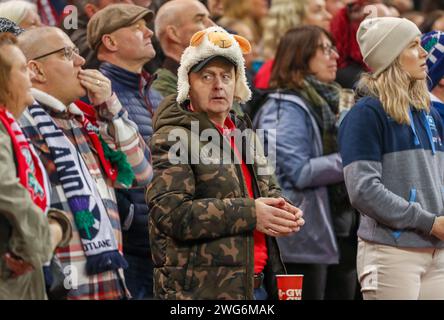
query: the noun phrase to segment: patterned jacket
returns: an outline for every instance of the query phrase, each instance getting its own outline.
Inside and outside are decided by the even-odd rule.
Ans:
[[[57,256],[60,260],[66,276],[70,276],[72,288],[68,294],[68,299],[120,299],[129,297],[129,293],[124,283],[123,270],[104,272],[96,275],[88,276],[85,271],[86,259],[76,225],[61,184],[58,179],[56,168],[50,156],[48,147],[40,134],[36,129],[36,123],[26,110],[20,120],[23,130],[34,146],[43,162],[49,175],[51,186],[51,206],[67,212],[73,227],[73,235],[68,247],[57,250]],[[101,165],[95,149],[79,120],[83,113],[71,104],[68,109],[58,100],[38,90],[34,90],[34,97],[38,103],[49,112],[55,122],[80,152],[79,156],[83,159],[98,187],[99,192],[108,214],[120,252],[122,249],[122,239],[120,221],[117,208],[115,192],[111,180],[107,179]],[[152,169],[149,162],[145,155],[147,152],[145,143],[139,134],[136,125],[129,120],[118,99],[114,95],[107,103],[97,107],[101,135],[111,148],[120,150],[126,154],[136,176],[134,184],[138,186],[146,186],[152,177]]]
[[[147,191],[147,199],[150,209],[150,239],[154,265],[154,277],[155,297],[163,299],[253,299],[254,254],[253,232],[256,227],[255,200],[248,198],[247,188],[241,172],[240,164],[205,164],[196,161],[189,139],[193,134],[191,129],[192,121],[199,121],[199,134],[206,129],[216,129],[205,113],[195,113],[187,111],[176,103],[173,95],[163,101],[154,118],[154,132],[151,145],[154,173],[154,178]],[[277,298],[277,293],[274,273],[285,273],[275,238],[267,238],[268,261],[264,271],[266,280],[265,285],[271,298]],[[280,190],[273,175],[257,175],[259,167],[257,159],[264,161],[264,157],[258,156],[249,168],[252,173],[254,192],[255,197],[280,197]],[[181,163],[173,164],[169,157],[169,151],[174,151],[177,146],[177,139],[169,139],[169,135],[182,135],[180,148],[185,151],[185,158],[194,158],[189,164]],[[244,132],[248,124],[241,118],[230,114],[237,128]],[[232,157],[232,151],[228,141],[221,138],[221,145],[212,145],[223,153],[224,147]],[[200,154],[205,154],[202,142],[196,145]],[[245,146],[238,145],[238,150],[246,150]]]

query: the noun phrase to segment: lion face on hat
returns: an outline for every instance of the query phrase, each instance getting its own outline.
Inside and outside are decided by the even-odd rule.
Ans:
[[[241,102],[245,102],[249,100],[251,96],[251,92],[248,86],[245,74],[245,68],[243,54],[251,53],[251,46],[247,39],[240,36],[230,34],[221,27],[215,26],[198,32],[193,35],[190,41],[190,46],[186,48],[181,58],[180,65],[178,72],[178,91],[177,102],[182,103],[187,99],[190,87],[188,77],[191,68],[203,60],[211,56],[221,56],[227,58],[235,63],[237,67],[236,74],[235,99]]]

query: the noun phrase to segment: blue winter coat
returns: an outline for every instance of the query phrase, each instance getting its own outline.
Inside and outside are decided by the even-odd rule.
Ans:
[[[255,127],[259,129],[276,129],[276,134],[265,134],[266,140],[265,150],[276,159],[276,175],[285,196],[304,211],[305,226],[299,232],[287,237],[279,238],[278,241],[284,262],[289,263],[331,264],[338,263],[338,249],[333,229],[327,190],[326,186],[343,181],[342,165],[340,155],[336,153],[324,156],[323,151],[321,132],[310,107],[298,95],[275,93],[269,95],[268,99],[259,111],[255,119]]]
[[[153,89],[148,88],[151,82],[151,78],[147,73],[139,74],[131,72],[107,62],[103,62],[100,67],[100,71],[112,81],[112,88],[118,97],[122,105],[128,112],[130,120],[136,123],[142,136],[147,143],[153,133],[152,124],[152,117],[154,112],[162,99],[161,95]],[[116,191],[120,216],[122,225],[123,237],[123,245],[125,254],[138,255],[136,256],[150,257],[150,252],[148,230],[148,207],[145,201],[145,189],[134,189],[128,190],[120,189]]]

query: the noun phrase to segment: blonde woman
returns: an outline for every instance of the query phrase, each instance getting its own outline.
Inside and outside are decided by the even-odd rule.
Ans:
[[[285,33],[291,28],[304,24],[305,25],[316,25],[328,31],[330,28],[330,23],[332,16],[327,10],[325,0],[303,0],[299,1],[289,0],[273,0],[272,5],[266,18],[264,24],[264,56],[267,60],[273,58],[280,40]]]
[[[27,1],[17,0],[13,0],[1,3],[0,4],[0,16],[8,19],[12,21],[25,30],[31,28],[35,27],[39,27],[42,25],[40,17],[38,14],[37,7],[36,5]]]
[[[345,181],[352,205],[361,213],[357,262],[358,275],[364,299],[444,299],[444,215],[443,191],[444,179],[442,171],[444,164],[444,129],[438,113],[431,105],[426,83],[426,52],[420,45],[420,31],[414,23],[406,19],[386,17],[364,20],[358,29],[357,38],[364,60],[372,70],[371,74],[364,75],[359,82],[359,91],[368,93],[351,110],[342,123],[339,135],[340,151],[343,161]]]
[[[325,0],[302,0],[298,1],[290,0],[273,0],[270,10],[264,23],[264,47],[263,51],[265,62],[257,74],[254,80],[255,86],[260,89],[264,89],[268,88],[271,74],[271,70],[273,66],[273,60],[276,50],[281,39],[288,30],[297,26],[304,25],[313,25],[318,26],[329,32],[330,28],[330,23],[333,16],[327,11]]]
[[[240,21],[248,26],[251,30],[253,34],[253,41],[252,46],[257,48],[262,56],[263,46],[262,40],[263,36],[263,21],[267,14],[269,9],[267,0],[240,0],[236,1],[230,0],[223,0],[223,6],[224,10],[223,17],[217,23],[222,26],[230,24],[233,20]]]
[[[222,19],[233,19],[240,20],[248,25],[253,29],[256,43],[260,40],[263,34],[263,27],[262,23],[267,14],[269,9],[267,0],[241,0],[237,1],[227,0],[223,0],[223,6],[224,10]]]

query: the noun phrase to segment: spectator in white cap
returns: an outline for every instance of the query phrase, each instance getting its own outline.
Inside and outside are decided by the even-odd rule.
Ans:
[[[0,17],[8,18],[10,20],[16,23],[20,28],[27,29],[36,27],[40,27],[42,24],[40,17],[38,13],[36,4],[27,1],[19,0],[13,0],[1,3],[0,4]]]
[[[357,38],[364,60],[373,72],[362,76],[358,88],[361,92],[366,92],[367,96],[360,99],[347,115],[340,128],[339,140],[344,169],[344,175],[351,203],[362,214],[358,234],[359,239],[357,261],[357,271],[364,299],[444,299],[444,213],[442,168],[444,164],[444,128],[438,112],[431,105],[426,81],[427,75],[426,61],[427,53],[421,46],[421,33],[415,24],[405,19],[387,17],[364,20],[358,29]]]

